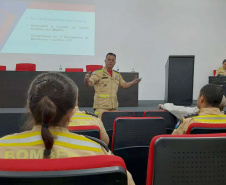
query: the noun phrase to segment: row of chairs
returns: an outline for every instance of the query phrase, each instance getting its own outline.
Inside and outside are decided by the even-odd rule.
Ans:
[[[16,71],[36,71],[36,64],[30,63],[18,63],[20,64],[16,64]],[[86,71],[88,72],[92,72],[98,69],[103,68],[103,65],[86,65]],[[65,68],[65,72],[83,72],[83,68]],[[6,71],[6,66],[0,66],[0,71]]]
[[[131,111],[113,111],[109,112],[104,112],[102,115],[101,119],[108,134],[110,139],[109,144],[110,147],[111,145],[111,141],[114,124],[115,119],[119,117],[136,117],[135,112]],[[166,127],[166,132],[169,134],[171,134],[174,129],[177,122],[177,118],[169,112],[165,110],[147,110],[146,112],[145,110],[142,116],[145,117],[160,117],[164,118]]]
[[[104,112],[101,119],[108,134],[110,139],[109,146],[114,154],[123,158],[127,166],[127,168],[131,173],[134,179],[135,183],[141,185],[145,184],[146,180],[148,154],[150,142],[154,136],[158,135],[163,134],[171,133],[175,126],[177,122],[177,118],[167,111],[162,110],[144,111],[142,117],[135,117],[135,112],[129,111],[122,111]],[[100,140],[100,132],[96,126],[81,126],[79,127],[69,127],[69,130],[74,133],[86,135],[99,138]],[[81,128],[83,129],[81,133]]]
[[[163,118],[158,117],[154,116],[156,118],[150,117],[134,117],[135,112],[132,112],[133,117],[124,117],[118,118],[114,120],[112,125],[113,129],[112,133],[113,137],[111,146],[114,154],[120,156],[124,159],[128,169],[131,173],[136,183],[137,184],[146,184],[147,165],[150,158],[150,141],[154,139],[156,134],[157,136],[162,134],[166,136],[163,137],[171,137],[170,135],[166,135],[166,125]],[[78,127],[74,127],[77,129],[76,133],[80,134],[89,135],[89,133],[83,133],[87,131],[83,127],[90,127],[89,129],[96,132],[96,136],[92,135],[93,137],[97,137],[101,139],[100,136],[100,131],[98,127],[94,126],[82,126]],[[161,113],[164,111],[145,111],[144,116],[149,115],[146,113],[153,112]],[[219,124],[218,129],[224,128],[223,125]],[[114,112],[111,112],[113,115],[118,114]],[[121,115],[126,112],[119,112]],[[196,137],[196,135],[192,135],[194,136],[189,137]],[[104,118],[104,112],[102,119]],[[149,154],[149,159],[147,158]],[[168,153],[163,153],[167,154],[168,157]]]
[[[199,134],[226,133],[226,124],[217,124],[219,125],[213,124],[197,123],[193,123],[191,124],[190,124],[186,132],[186,134]],[[98,126],[94,125],[86,125],[82,126],[70,126],[68,127],[69,131],[77,134],[90,136],[101,140],[100,128]],[[126,121],[129,122],[135,121],[136,123],[138,118],[131,118],[127,117],[125,118],[120,118],[120,117],[115,120],[114,125],[113,138],[113,142],[111,145],[112,150],[114,147],[114,141],[116,136],[116,141],[118,140],[120,141],[119,137],[115,135],[120,135],[119,130],[120,131],[121,131],[120,128],[123,125],[118,126],[121,121],[127,119]],[[159,127],[157,131],[161,130],[163,124],[161,123],[163,119],[159,117],[151,117],[150,119],[154,121],[156,123],[160,122],[159,126],[158,124],[157,126]],[[146,118],[142,119],[138,119],[140,120],[137,122],[142,121],[143,123],[147,120],[144,119],[148,119],[150,118]],[[156,133],[157,132],[153,133],[153,132],[149,134],[151,135],[155,135]],[[131,126],[130,123],[126,126]],[[150,124],[151,127],[152,127],[155,126]],[[125,128],[127,131],[128,133],[128,128]],[[138,137],[133,135],[132,135],[132,137]],[[125,139],[129,140],[129,137]],[[165,127],[164,130],[163,132],[165,132]],[[153,129],[155,129],[156,128],[151,128]],[[123,127],[125,126],[126,127],[124,124]]]
[[[156,137],[158,138],[167,137],[170,141],[171,137],[175,137],[177,136],[166,135],[166,129],[164,119],[160,117],[146,117],[142,118],[128,117],[120,117],[115,119],[112,141],[112,147],[111,149],[115,156],[116,155],[122,157],[125,162],[128,169],[132,175],[136,184],[144,185],[146,182],[147,166],[148,162],[153,156],[150,155],[150,142],[157,141]],[[226,124],[218,124],[220,125],[212,124],[208,124],[194,123],[189,126],[186,137],[194,138],[203,136],[198,133],[204,133],[204,131],[208,133],[217,132],[217,131],[226,133]],[[173,145],[175,147],[180,147],[185,144],[182,140],[182,143]],[[172,157],[166,150],[161,157],[167,154],[168,157]],[[188,154],[191,155],[193,150],[192,147],[187,151],[191,152]],[[163,148],[169,145],[166,142],[164,147],[164,142],[163,141],[162,145]],[[191,136],[190,133],[199,134]],[[98,137],[100,138],[99,130],[98,132]],[[152,148],[156,145],[151,144]],[[161,171],[164,166],[163,164],[160,171]],[[173,159],[174,161],[177,159]],[[89,135],[88,131],[87,133]]]
[[[155,136],[165,134],[167,133],[165,120],[161,117],[133,117],[134,114],[133,112],[107,112],[103,114],[102,119],[106,116],[111,119],[113,119],[119,114],[124,115],[131,115],[132,117],[119,117],[114,120],[112,136],[112,140],[111,149],[114,154],[123,158],[126,164],[127,168],[131,173],[136,183],[141,185],[146,183],[147,166],[149,146],[150,142]],[[208,133],[222,132],[226,133],[226,124],[220,124],[219,125],[213,124],[206,124],[194,123],[189,126],[187,134],[193,133],[191,134]],[[145,111],[143,116],[147,116],[152,113],[158,113],[158,115],[162,113],[168,113],[165,111]],[[111,125],[109,121],[106,128],[111,128]],[[105,115],[106,113],[111,116]]]
[[[179,136],[169,135],[160,135],[153,138],[149,146],[148,161],[146,166],[147,170],[147,177],[145,180],[145,185],[176,185],[174,184],[186,185],[190,184],[194,185],[198,185],[202,184],[209,185],[215,184],[220,185],[225,185],[226,179],[226,162],[226,134],[203,134],[201,135],[183,135]],[[103,156],[98,156],[67,158],[46,160],[40,159],[0,159],[0,184],[48,184],[65,185],[69,184],[84,185],[98,185],[102,184],[107,185],[127,185],[126,170],[126,166],[124,162],[120,157],[114,156]],[[136,160],[133,165],[137,165]]]

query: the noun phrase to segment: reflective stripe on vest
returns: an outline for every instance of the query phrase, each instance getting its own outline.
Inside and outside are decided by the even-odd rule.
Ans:
[[[205,115],[203,116],[197,116],[193,117],[194,122],[210,123],[226,123],[226,115]]]
[[[93,116],[91,115],[83,114],[79,113],[75,113],[75,115],[74,113],[71,119],[73,120],[76,119],[93,119]]]
[[[98,94],[99,98],[109,98],[110,96],[110,94]]]
[[[97,143],[89,139],[79,135],[69,134],[71,133],[56,132],[52,132],[51,130],[51,133],[55,136],[54,141],[54,145],[57,145],[76,149],[92,151],[99,152],[101,152],[101,146]],[[7,136],[0,139],[0,146],[33,146],[37,145],[44,144],[42,139],[41,136],[41,132],[31,132],[33,133],[28,133],[20,135],[12,136]]]

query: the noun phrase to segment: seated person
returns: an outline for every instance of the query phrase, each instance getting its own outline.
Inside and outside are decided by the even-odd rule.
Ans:
[[[163,104],[159,104],[158,107],[160,109],[166,110],[172,114],[180,120],[185,116],[188,116],[190,114],[198,113],[199,109],[196,107],[191,107],[177,106],[172,103],[167,103]],[[226,107],[226,98],[224,95],[222,99],[222,100],[219,106],[220,111],[224,114],[224,110],[223,112],[225,105]]]
[[[32,130],[6,136],[0,139],[0,158],[9,159],[22,159],[61,158],[85,156],[96,155],[111,155],[111,152],[105,148],[104,144],[95,142],[89,139],[84,136],[71,133],[67,129],[70,119],[73,114],[77,95],[77,87],[74,81],[60,73],[43,73],[35,78],[31,84],[28,93],[28,98],[27,100],[28,106],[33,118],[33,126]],[[132,177],[128,172],[128,184],[134,185]]]
[[[215,76],[226,76],[226,59],[225,59],[222,64],[222,67],[217,70]]]
[[[93,113],[89,113],[84,111],[80,111],[78,107],[78,99],[77,97],[76,103],[75,110],[74,108],[74,113],[69,123],[69,126],[74,126],[91,125],[95,125],[99,127],[100,129],[101,139],[107,146],[109,143],[109,137],[107,133],[101,120]]]
[[[178,122],[177,127],[173,132],[172,134],[174,135],[179,134],[186,134],[186,132],[190,124],[196,122],[218,124],[222,123],[226,123],[226,115],[225,115],[220,111],[219,107],[223,97],[223,88],[215,84],[206,84],[200,91],[200,93],[197,102],[197,106],[199,110],[198,113],[196,113],[190,117],[188,117],[182,118],[182,120]]]

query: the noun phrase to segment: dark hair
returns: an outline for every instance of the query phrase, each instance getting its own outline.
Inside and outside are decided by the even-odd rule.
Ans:
[[[59,123],[69,110],[74,108],[76,100],[77,92],[77,87],[74,81],[68,77],[60,73],[51,72],[49,73],[44,73],[37,76],[32,82],[28,91],[28,106],[34,120],[35,124],[41,124],[42,126],[41,132],[42,138],[44,142],[45,147],[44,154],[44,158],[49,158],[53,144],[53,135],[49,132],[48,126],[60,126]]]
[[[226,59],[224,59],[222,63],[223,65],[226,61]]]
[[[203,86],[201,90],[200,91],[200,96],[204,95],[203,96],[205,97],[206,103],[210,106],[214,107],[218,107],[219,109],[219,106],[222,100],[224,92],[223,94],[223,88],[221,86],[214,84],[208,84],[204,86]]]
[[[106,56],[107,59],[107,56],[111,55],[115,57],[116,59],[116,54],[112,53],[108,53]]]

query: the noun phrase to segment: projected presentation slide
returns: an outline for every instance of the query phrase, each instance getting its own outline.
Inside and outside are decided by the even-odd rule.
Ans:
[[[58,3],[33,2],[1,0],[0,3],[0,53],[46,54],[69,55],[87,55],[91,56],[95,54],[95,7],[92,5],[86,5]]]

